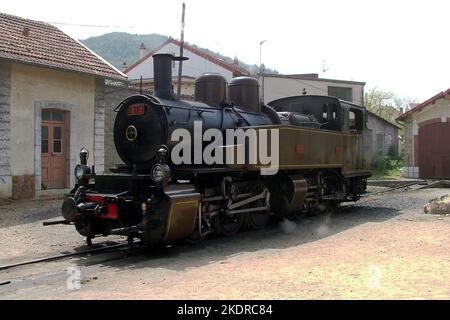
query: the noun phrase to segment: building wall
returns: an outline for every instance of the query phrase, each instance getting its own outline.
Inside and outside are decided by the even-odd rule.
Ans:
[[[43,107],[60,106],[65,106],[64,110],[72,115],[76,114],[76,117],[71,116],[69,125],[71,135],[70,154],[71,164],[78,158],[78,150],[84,146],[93,151],[94,143],[94,127],[95,81],[94,77],[80,75],[43,68],[19,64],[12,64],[11,75],[11,128],[10,151],[11,174],[17,185],[12,184],[11,188],[12,192],[23,190],[39,190],[39,185],[35,185],[35,174],[40,176],[39,167],[35,164],[40,163],[40,153],[36,147],[40,140],[40,115],[37,110]],[[73,184],[73,175],[69,174],[70,184]],[[22,195],[26,197],[31,195]],[[69,181],[65,182],[69,185]]]
[[[328,86],[341,87],[351,87],[353,98],[352,102],[356,104],[363,105],[364,101],[363,97],[364,93],[364,85],[360,84],[343,83],[338,81],[337,82],[318,80],[311,80],[287,78],[268,76],[264,77],[264,100],[266,104],[274,100],[289,96],[301,95],[304,87],[308,95],[309,94],[316,95],[328,95]]]
[[[190,76],[195,78],[206,72],[214,72],[223,75],[229,82],[233,76],[232,71],[231,71],[220,66],[185,49],[182,55],[189,58],[189,60],[183,62],[183,67],[182,71],[183,75]],[[145,79],[149,79],[153,78],[153,58],[150,57],[134,68],[127,73],[128,79],[131,80],[140,79],[141,75]],[[169,53],[178,56],[179,54],[180,47],[170,42],[156,53]],[[178,74],[178,62],[175,62],[172,71],[174,76]]]
[[[409,121],[404,123],[404,148],[403,152],[404,166],[407,167],[412,167],[414,166],[413,159],[413,146],[412,121]]]
[[[181,95],[186,96],[194,96],[195,92],[195,79],[187,78],[183,78],[181,84],[182,82],[181,89]],[[142,84],[142,88],[149,90],[150,93],[153,94],[154,87],[154,83],[153,79],[149,80],[144,80]],[[175,95],[177,94],[178,80],[176,76],[174,75],[172,83],[173,90]],[[138,88],[140,87],[140,81],[138,80],[134,80],[130,82],[131,86]]]
[[[403,176],[417,178],[419,177],[419,161],[418,156],[419,152],[418,147],[418,141],[419,127],[429,121],[435,121],[446,122],[449,117],[450,119],[450,101],[442,98],[437,100],[433,103],[425,107],[421,110],[410,114],[404,121],[405,130],[404,133],[404,156],[405,162],[403,170]]]
[[[105,80],[102,78],[97,78],[95,81],[94,116],[94,161],[95,169],[96,173],[103,173],[105,168],[105,141],[104,137],[105,131]]]
[[[9,148],[10,134],[10,112],[11,78],[11,64],[9,63],[0,62],[0,198],[11,197],[11,186],[12,182],[10,164],[10,152]]]
[[[387,156],[391,152],[398,152],[398,128],[368,113],[368,118],[367,125],[368,129],[372,130],[372,134],[371,153],[372,156],[381,150],[378,149],[378,136],[382,137],[382,155]]]

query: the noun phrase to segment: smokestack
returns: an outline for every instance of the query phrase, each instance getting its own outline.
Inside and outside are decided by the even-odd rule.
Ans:
[[[164,54],[157,54],[153,55],[154,71],[154,85],[155,95],[160,98],[170,100],[175,100],[174,98],[172,84],[172,61],[174,60],[174,56],[170,54],[162,53]]]
[[[142,42],[140,47],[139,50],[139,59],[141,59],[145,56],[146,50],[146,48],[143,42]]]

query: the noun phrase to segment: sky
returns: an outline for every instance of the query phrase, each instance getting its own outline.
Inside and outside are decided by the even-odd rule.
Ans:
[[[0,12],[52,23],[77,40],[117,31],[139,34],[158,33],[180,39],[182,2],[186,2],[185,41],[195,44],[251,64],[260,64],[260,59],[267,66],[284,74],[307,73],[318,73],[321,77],[366,82],[366,90],[375,87],[381,90],[390,91],[404,98],[416,99],[421,102],[450,87],[450,26],[448,16],[450,9],[450,1],[446,0],[316,0],[312,1],[298,0],[184,0],[144,0],[120,1],[88,0],[66,1],[44,0],[35,1],[15,0],[0,3]]]

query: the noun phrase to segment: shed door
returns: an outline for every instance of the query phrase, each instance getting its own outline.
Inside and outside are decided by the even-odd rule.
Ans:
[[[65,188],[65,179],[66,175],[65,170],[65,130],[64,115],[62,112],[52,111],[43,111],[42,115],[41,136],[41,166],[42,182],[45,189]]]
[[[450,178],[450,125],[449,121],[444,123],[435,123],[423,126],[419,128],[419,172],[420,178]]]

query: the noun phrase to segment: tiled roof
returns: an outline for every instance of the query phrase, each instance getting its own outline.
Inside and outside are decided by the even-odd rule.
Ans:
[[[422,109],[426,106],[433,103],[437,100],[441,98],[448,99],[450,100],[450,88],[446,90],[437,94],[424,102],[417,105],[408,111],[400,115],[396,120],[399,121],[403,120],[405,118],[411,114]]]
[[[249,71],[233,63],[223,60],[200,49],[194,47],[185,43],[183,49],[193,53],[211,62],[220,66],[237,74],[244,75],[250,75]],[[170,38],[164,42],[159,46],[138,60],[124,71],[124,73],[127,73],[152,56],[168,44],[172,43],[180,47],[181,43],[174,39]]]
[[[69,71],[93,75],[118,80],[126,80],[126,76],[92,51],[57,28],[49,24],[37,21],[30,20],[6,14],[0,13],[0,59],[6,59],[18,62],[31,64]]]

